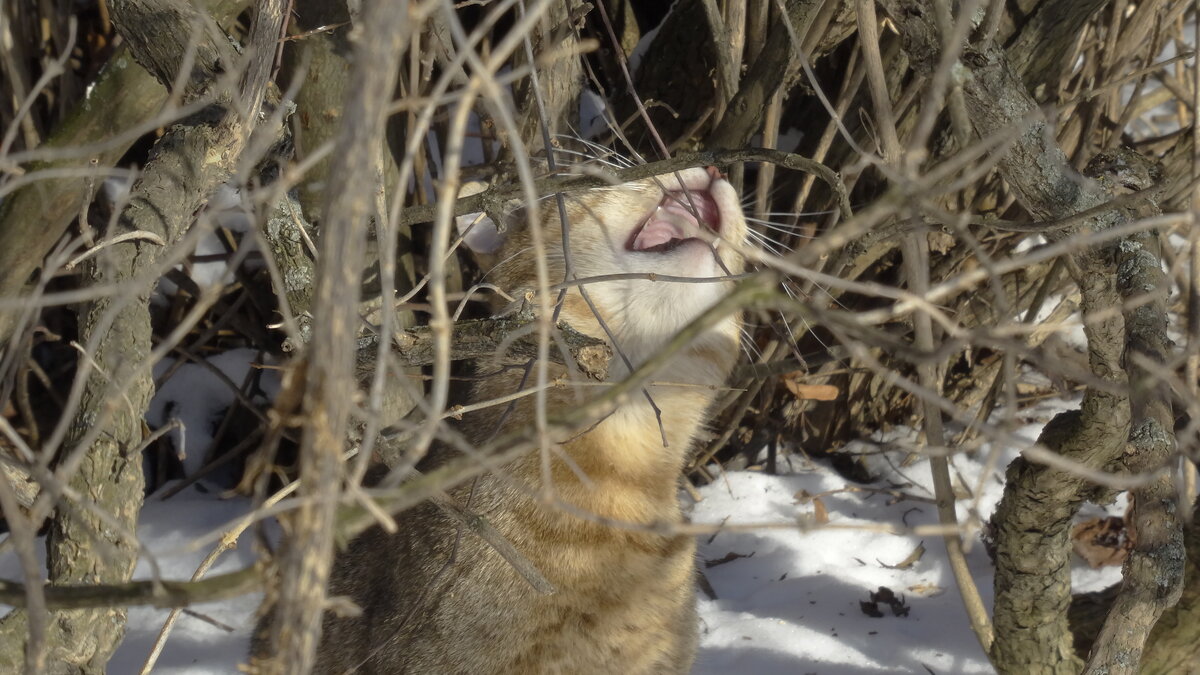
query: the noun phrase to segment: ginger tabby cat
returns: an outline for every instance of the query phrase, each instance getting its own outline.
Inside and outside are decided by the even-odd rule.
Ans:
[[[557,589],[553,595],[539,594],[487,544],[430,503],[400,514],[396,535],[374,527],[358,537],[336,558],[328,595],[347,596],[363,610],[353,619],[326,613],[315,672],[446,674],[535,673],[687,673],[697,646],[694,543],[690,536],[658,533],[612,523],[664,525],[683,521],[677,494],[681,470],[717,393],[738,358],[741,318],[729,316],[670,359],[645,388],[661,412],[661,423],[644,395],[631,395],[595,424],[559,442],[550,464],[553,495],[561,504],[544,504],[537,497],[543,487],[542,457],[535,451],[450,492],[458,503],[483,516]],[[722,277],[743,271],[743,260],[726,241],[742,245],[747,229],[735,189],[713,168],[694,168],[628,184],[565,194],[573,268],[578,279],[621,273],[651,273],[689,277]],[[733,282],[675,283],[642,279],[589,282],[584,288],[619,349],[635,368],[730,290]],[[502,234],[486,219],[468,232],[466,242],[488,272],[487,279],[516,298],[538,286],[529,230],[515,217]],[[534,396],[525,396],[512,407],[497,404],[466,416],[458,429],[479,446],[496,434],[534,426]],[[562,280],[564,272],[562,235],[555,198],[540,203],[550,280]],[[566,296],[560,318],[579,331],[604,339],[608,336],[576,286]],[[479,380],[472,389],[472,403],[516,392],[523,377],[519,367]],[[570,409],[601,391],[602,387],[552,387],[547,394],[548,414]],[[608,380],[618,382],[629,373],[621,356],[613,357]],[[261,625],[253,652],[264,657],[267,617]],[[566,368],[554,364],[550,376],[569,379]],[[497,370],[481,363],[480,374]]]

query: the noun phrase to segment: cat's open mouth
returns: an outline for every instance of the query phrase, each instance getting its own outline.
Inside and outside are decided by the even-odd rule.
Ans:
[[[707,244],[721,229],[720,209],[708,189],[668,191],[654,211],[650,213],[634,231],[627,244],[627,249],[634,252],[666,253],[688,242],[700,242]],[[704,233],[711,234],[705,238]]]

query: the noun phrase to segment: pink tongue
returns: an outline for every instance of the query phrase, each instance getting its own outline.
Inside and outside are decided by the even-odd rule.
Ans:
[[[633,250],[644,250],[668,243],[673,240],[695,237],[703,222],[711,226],[716,225],[719,211],[710,195],[700,192],[693,192],[689,194],[679,191],[673,191],[667,195],[636,237],[632,245]],[[701,217],[698,221],[696,214]]]
[[[655,215],[646,223],[635,239],[633,245],[633,250],[644,250],[667,243],[674,239],[682,239],[687,238],[682,228],[670,219],[661,217],[660,211],[656,211]]]

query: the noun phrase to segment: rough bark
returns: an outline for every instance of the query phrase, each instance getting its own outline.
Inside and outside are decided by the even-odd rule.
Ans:
[[[5,272],[0,278],[0,298],[18,295],[47,253],[79,215],[85,201],[91,197],[88,189],[89,181],[99,185],[104,171],[112,167],[136,140],[136,136],[122,135],[151,119],[160,109],[167,96],[167,88],[132,57],[127,47],[121,47],[101,72],[91,91],[53,133],[45,145],[29,154],[35,158],[49,152],[52,157],[60,151],[64,153],[62,157],[33,163],[29,170],[72,169],[91,171],[94,177],[52,178],[31,182],[0,201],[0,266]],[[228,26],[249,0],[207,0],[199,5],[209,10],[218,25]],[[0,309],[0,344],[8,339],[21,320],[20,312]],[[71,152],[76,147],[93,148],[87,152]]]
[[[1065,475],[1054,477],[1046,467],[1032,468],[1019,459],[1011,472],[1004,499],[993,520],[997,538],[997,563],[995,621],[998,636],[991,655],[1000,672],[1077,672],[1065,615],[1070,596],[1065,528],[1083,495],[1078,480]],[[1024,209],[1039,220],[1052,220],[1090,211],[1079,225],[1045,233],[1054,242],[1127,223],[1141,215],[1132,209],[1099,208],[1111,195],[1101,185],[1074,172],[1030,94],[1005,55],[995,44],[970,44],[963,53],[960,83],[976,134],[982,136],[1009,128],[1016,137],[998,167]],[[1086,464],[1095,468],[1108,467],[1121,458],[1129,419],[1128,403],[1122,387],[1089,387],[1081,411],[1047,429],[1046,440],[1055,442],[1057,448],[1087,448]],[[1084,315],[1119,304],[1110,248],[1081,245],[1071,257],[1070,272],[1081,290]],[[936,62],[942,46],[931,5],[921,2],[888,2],[889,10],[901,26],[905,47],[917,68],[930,69]],[[1094,376],[1117,385],[1122,384],[1123,321],[1114,316],[1101,322],[1088,321],[1089,360]],[[1123,657],[1106,659],[1111,668],[1129,661]],[[1144,595],[1141,602],[1131,601],[1141,611],[1147,608]],[[1060,490],[1048,490],[1055,485],[1069,486]],[[1181,565],[1168,566],[1173,575]]]
[[[1105,4],[1106,0],[1057,0],[1041,3],[1030,18],[1021,25],[1020,31],[1006,49],[1014,69],[1023,76],[1024,82],[1037,100],[1043,102],[1050,100],[1057,92],[1049,88],[1059,83],[1065,70],[1071,65],[1068,61],[1069,54],[1079,33],[1096,12]]]
[[[537,335],[532,329],[536,321],[531,315],[477,320],[461,320],[455,323],[450,359],[454,361],[493,357],[502,347],[515,364],[538,356]],[[585,376],[598,381],[605,381],[612,350],[604,341],[578,332],[565,323],[560,323],[558,328],[576,366]],[[401,367],[415,367],[433,365],[435,358],[435,340],[431,329],[426,325],[398,332],[394,337],[394,356]],[[374,370],[376,363],[378,337],[370,337],[359,341],[358,361],[361,373],[366,374]],[[554,363],[565,364],[565,359],[560,350],[552,349],[549,356]]]
[[[337,0],[300,0],[295,3],[295,19],[290,32],[303,33],[324,27],[328,29],[291,42],[285,50],[280,79],[280,87],[285,89],[301,77],[295,96],[297,112],[291,120],[297,160],[302,161],[335,139],[342,120],[343,106],[347,98],[351,72],[349,60],[352,48],[347,39],[350,29],[350,16],[343,1]],[[302,179],[297,185],[297,197],[304,212],[314,219],[323,209],[330,168],[336,153],[330,153],[306,169]]]
[[[347,97],[353,95],[351,75],[350,13],[342,0],[301,0],[296,3],[293,33],[317,32],[290,43],[284,54],[284,80],[300,79],[295,101],[297,113],[291,118],[298,159],[304,161],[337,141]],[[416,280],[409,224],[399,225],[397,241],[384,241],[386,230],[373,224],[368,245],[368,260],[374,259],[363,275],[363,302],[360,313],[369,321],[378,322],[382,299],[409,292]],[[298,325],[300,343],[307,343],[311,336],[312,295],[316,278],[314,261],[307,242],[297,239],[303,218],[287,223],[288,213],[265,223],[281,268],[285,273],[285,294]],[[338,152],[328,152],[307,170],[297,189],[298,209],[290,206],[288,210],[305,214],[318,219],[325,204],[330,170],[337,161]],[[375,179],[383,184],[375,224],[387,218],[391,203],[403,196],[397,193],[398,167],[392,153],[380,153],[381,175]],[[402,377],[385,380],[385,423],[390,424],[409,412],[415,404]],[[381,288],[380,264],[382,245],[395,247],[394,291]],[[388,126],[394,147],[404,148],[402,126],[395,117]],[[394,322],[397,328],[408,328],[416,322],[412,312],[395,312]],[[284,350],[300,348],[287,342]],[[365,321],[359,333],[369,331]]]
[[[148,299],[156,279],[144,273],[178,242],[212,190],[232,174],[257,115],[244,120],[231,111],[175,127],[157,143],[140,181],[134,186],[130,204],[108,237],[138,230],[154,234],[161,243],[136,240],[110,246],[88,265],[87,279],[90,283],[119,285],[121,292],[90,302],[80,314],[80,341],[96,346],[80,402],[56,473],[77,494],[86,495],[91,504],[59,508],[46,541],[50,584],[120,583],[129,580],[137,559],[136,527],[143,489],[140,453],[144,413],[154,389],[148,359],[152,349]],[[101,673],[124,633],[124,608],[106,608],[54,611],[49,629],[49,660],[55,673]],[[258,13],[255,46],[269,50],[249,71],[242,97],[257,114],[282,16],[282,7],[264,2]],[[17,658],[28,627],[28,616],[19,610],[6,617],[0,628],[0,659]],[[179,54],[172,56],[153,48],[142,52],[143,40],[157,37],[140,33],[128,37],[131,50],[153,73],[169,72],[164,60],[178,64]],[[156,11],[139,3],[114,3],[113,12],[125,24],[139,24],[140,13]],[[52,497],[44,490],[34,511],[45,513]],[[210,64],[209,85],[215,72],[232,64]],[[178,19],[191,26],[187,11],[179,10]],[[204,91],[202,85],[192,92],[197,97]]]
[[[774,22],[761,51],[742,80],[740,88],[730,102],[718,127],[711,132],[705,140],[705,146],[711,148],[735,148],[743,146],[758,129],[768,102],[784,81],[782,76],[797,57],[792,32],[802,41],[805,37],[810,23],[823,4],[822,0],[791,0],[786,3],[787,17]],[[693,90],[688,96],[696,95]]]
[[[1171,675],[1177,673],[1189,673],[1200,661],[1200,548],[1200,508],[1193,508],[1193,516],[1185,532],[1186,558],[1184,585],[1180,600],[1175,606],[1165,611],[1155,626],[1146,645],[1141,661],[1141,672],[1147,675]],[[1084,657],[1090,652],[1116,598],[1121,591],[1121,585],[1117,584],[1102,591],[1080,595],[1073,599],[1069,614],[1077,653]]]
[[[356,386],[353,370],[361,271],[366,248],[368,219],[374,212],[375,162],[362,160],[377,156],[384,144],[386,111],[399,67],[399,60],[411,29],[407,3],[372,3],[362,17],[362,37],[356,48],[349,96],[337,144],[341,151],[331,169],[323,218],[312,338],[302,407],[306,424],[300,450],[300,505],[287,520],[289,537],[280,561],[280,590],[269,638],[273,658],[255,665],[264,673],[308,673],[312,667],[325,605],[326,584],[331,563],[342,472],[341,455],[345,446]]]
[[[284,344],[285,351],[298,349],[310,340],[312,320],[311,312],[316,276],[316,265],[308,246],[316,239],[315,230],[304,217],[304,211],[299,201],[292,194],[287,194],[277,201],[271,213],[262,226],[263,235],[279,273],[279,288],[274,289],[277,295],[285,300],[291,315],[295,318],[298,344],[293,346],[289,341]]]
[[[214,79],[237,63],[236,52],[226,36],[208,17],[199,13],[189,3],[159,0],[111,0],[112,21],[122,36],[132,44],[134,57],[160,82],[168,86],[177,82],[183,86],[180,93],[185,100],[195,100],[209,93]],[[180,71],[186,62],[189,66],[189,72],[183,77]]]
[[[1004,496],[991,521],[997,543],[994,616],[996,639],[990,656],[1000,673],[1077,673],[1081,664],[1074,655],[1065,612],[1070,603],[1069,526],[1081,503],[1097,494],[1094,486],[1074,475],[1020,458],[1009,468]],[[1060,414],[1049,424],[1038,442],[1093,469],[1116,470],[1128,431],[1129,417],[1127,397],[1114,388],[1089,386],[1079,413]],[[1114,316],[1085,325],[1089,348],[1089,365],[1094,375],[1117,386],[1121,385],[1122,320]],[[1119,303],[1112,273],[1101,256],[1090,256],[1085,252],[1078,255],[1070,267],[1081,290],[1081,310],[1085,316]]]
[[[1172,359],[1172,342],[1166,334],[1168,322],[1165,299],[1170,290],[1161,267],[1158,232],[1152,229],[1120,240],[1116,250],[1116,283],[1122,297],[1126,339],[1124,361],[1130,384],[1130,411],[1132,428],[1123,460],[1126,469],[1135,475],[1149,473],[1168,465],[1175,453],[1173,393],[1160,374]],[[1181,521],[1176,511],[1177,493],[1171,477],[1165,475],[1131,491],[1133,505],[1130,516],[1137,538],[1124,567],[1122,587],[1096,640],[1084,671],[1091,675],[1131,674],[1138,672],[1145,641],[1163,612],[1180,600],[1186,558]],[[1120,151],[1095,157],[1089,164],[1088,174],[1100,176],[1111,192],[1120,188],[1145,189],[1156,181],[1157,173],[1132,151]]]
[[[1075,655],[1066,613],[1071,601],[1070,572],[1071,545],[1069,540],[1071,519],[1084,501],[1096,493],[1094,487],[1074,475],[1018,458],[1007,468],[1005,493],[991,521],[996,544],[995,606],[994,617],[996,639],[991,656],[1000,672],[1065,675],[1078,673],[1083,662]],[[1124,435],[1125,428],[1086,427],[1079,413],[1063,413],[1051,420],[1037,442],[1063,456],[1093,466],[1105,467],[1111,461],[1106,434]]]
[[[1200,512],[1193,510],[1192,519],[1185,536],[1186,554],[1183,589],[1178,603],[1164,612],[1155,625],[1143,652],[1140,665],[1142,674],[1151,675],[1165,675],[1188,672],[1200,663],[1200,563]]]
[[[542,123],[543,117],[548,126],[545,132],[551,140],[562,134],[572,135],[578,127],[579,98],[583,80],[582,60],[574,54],[579,46],[574,24],[582,17],[576,15],[582,8],[578,2],[557,2],[550,4],[529,36],[529,51],[518,50],[515,62],[520,65],[528,65],[532,54],[536,78],[523,78],[514,89],[514,98],[517,106],[519,133],[530,155],[535,155],[544,148]]]

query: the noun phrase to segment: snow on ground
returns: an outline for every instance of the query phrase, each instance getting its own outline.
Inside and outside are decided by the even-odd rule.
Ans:
[[[954,583],[942,558],[941,542],[934,537],[901,536],[873,530],[879,523],[899,524],[906,513],[910,525],[936,523],[934,505],[913,499],[896,502],[889,495],[842,491],[821,498],[829,512],[829,525],[864,529],[819,528],[806,532],[796,528],[721,533],[701,547],[702,567],[724,560],[730,554],[742,556],[703,570],[718,599],[701,601],[703,639],[695,673],[921,673],[925,666],[937,673],[976,673],[991,672],[971,632]],[[802,490],[814,495],[842,489],[847,482],[829,470],[813,465],[780,477],[740,471],[704,491],[705,500],[697,506],[694,519],[704,522],[786,522],[800,514],[812,515],[813,504],[797,505],[793,496]],[[909,613],[898,618],[887,605],[879,605],[883,617],[869,618],[859,605],[882,586],[903,597]],[[987,554],[977,545],[970,555],[972,571],[981,579],[989,578]],[[909,557],[924,539],[925,555],[909,569],[890,569]]]
[[[913,528],[938,524],[927,460],[902,466],[914,434],[900,428],[867,442],[852,443],[846,450],[860,453],[877,479],[873,485],[856,486],[826,465],[792,455],[776,476],[750,471],[728,473],[700,491],[703,497],[691,513],[694,523],[724,523],[724,529],[700,541],[700,566],[717,599],[700,598],[701,645],[694,673],[704,675],[731,673],[848,675],[866,673],[994,673],[973,634],[939,536],[907,533]],[[992,448],[986,444],[972,456],[957,454],[951,462],[960,519],[973,507],[986,521],[1003,495],[1002,470],[1019,454],[1020,443],[999,448],[995,457],[989,457]],[[1019,414],[1015,436],[1031,446],[1044,424],[1056,413],[1077,406],[1079,401],[1049,400]],[[969,542],[968,563],[990,612],[992,601],[993,566],[979,538]],[[1076,558],[1073,581],[1077,590],[1098,590],[1119,581],[1119,567],[1092,570]],[[863,608],[883,586],[903,601],[899,616],[887,603],[875,603],[879,616],[869,616]],[[802,526],[737,530],[736,524],[790,523]],[[817,526],[814,500],[817,496],[828,515],[828,524]],[[1123,514],[1123,502],[1107,508],[1114,516]],[[1089,516],[1107,512],[1096,505],[1087,511]],[[923,546],[925,552],[913,563],[914,551]]]
[[[242,387],[251,369],[259,366],[264,356],[255,349],[232,349],[206,358],[207,366],[188,362],[180,364],[173,358],[165,358],[154,365],[153,372],[156,381],[161,382],[146,413],[146,421],[153,428],[159,428],[173,420],[180,426],[170,432],[169,436],[187,474],[195,473],[204,465],[212,445],[214,428],[224,413],[235,400],[234,387]],[[258,397],[256,401],[273,400],[279,389],[279,372],[271,369],[262,369],[258,384],[266,398]],[[170,371],[170,378],[162,379]]]
[[[152,672],[164,674],[196,675],[238,673],[237,666],[244,661],[261,594],[257,593],[223,601],[196,605],[179,617]],[[151,497],[141,515],[138,533],[156,557],[163,579],[190,579],[199,564],[215,546],[215,541],[197,549],[190,544],[200,537],[227,530],[230,524],[249,511],[250,501],[242,498],[221,500],[213,493],[203,493],[194,486],[165,501]],[[127,636],[110,663],[109,672],[115,675],[139,673],[170,610],[147,607],[130,608]],[[237,548],[224,554],[211,569],[208,576],[237,571],[253,564],[253,533],[249,531],[239,539]],[[146,560],[141,560],[136,571],[137,577],[148,578],[150,573]]]
[[[794,455],[780,458],[780,476],[751,470],[726,473],[700,491],[703,498],[691,508],[692,522],[714,525],[715,534],[700,537],[700,567],[717,599],[700,596],[701,644],[694,672],[698,675],[733,673],[846,675],[864,673],[992,673],[971,631],[938,536],[911,534],[910,528],[937,524],[927,461],[903,462],[914,442],[912,430],[898,429],[847,446],[846,451],[859,453],[877,479],[872,485],[853,485],[825,463]],[[142,513],[139,535],[157,562],[163,579],[188,579],[216,542],[216,536],[249,510],[247,499],[221,499],[216,489],[196,485],[165,501],[151,495]],[[260,594],[193,607],[179,619],[153,672],[195,675],[233,673],[244,659]],[[1007,444],[991,459],[986,444],[974,456],[956,455],[952,462],[961,516],[975,506],[983,519],[990,515],[1001,495],[1003,469],[1056,412],[1078,405],[1076,401],[1050,400],[1017,414],[1016,436],[1026,441]],[[116,675],[139,672],[169,611],[135,607],[130,610],[128,635],[109,668]],[[990,609],[992,566],[978,538],[972,541],[968,562]],[[245,534],[236,549],[226,554],[209,574],[233,571],[253,562],[252,534]],[[1076,587],[1090,591],[1117,581],[1117,567],[1095,572],[1076,562]],[[900,617],[887,602],[876,603],[878,617],[866,615],[862,606],[883,586],[897,595]],[[0,577],[19,580],[19,567],[10,552],[0,556]],[[816,525],[816,505],[815,496],[829,517],[825,525]],[[151,570],[146,559],[138,565],[138,578],[147,578]],[[921,544],[926,551],[914,562],[909,559]],[[769,525],[745,529],[738,525]]]
[[[135,578],[151,578],[150,557],[157,563],[161,579],[188,580],[216,543],[215,539],[198,549],[192,544],[202,537],[227,530],[230,524],[248,512],[250,504],[248,499],[220,499],[218,495],[193,486],[164,502],[152,495],[141,512],[138,535],[149,552],[138,562]],[[180,616],[153,671],[164,674],[211,675],[238,673],[237,665],[245,659],[250,631],[253,627],[255,610],[262,596],[257,593],[225,601],[195,605]],[[108,672],[114,675],[132,675],[140,672],[170,610],[134,606],[129,611],[126,638],[110,662]],[[236,548],[224,554],[210,570],[210,575],[237,571],[254,562],[253,535],[248,533],[241,538]],[[10,551],[0,556],[0,578],[21,580],[20,565]],[[0,604],[0,613],[8,609]]]

